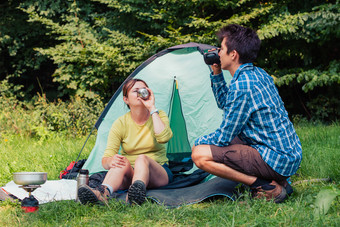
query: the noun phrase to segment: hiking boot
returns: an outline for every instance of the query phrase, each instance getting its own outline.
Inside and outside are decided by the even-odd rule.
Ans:
[[[284,181],[279,183],[280,185],[284,187],[288,196],[290,196],[293,192],[294,191],[292,187],[288,182],[287,180]]]
[[[102,203],[107,204],[107,202],[110,196],[110,193],[107,187],[103,185],[98,186],[96,189],[93,189],[87,185],[81,185],[78,190],[78,197],[81,203],[84,204],[98,204]]]
[[[137,180],[129,187],[128,192],[128,200],[130,204],[136,204],[141,205],[146,199],[146,187],[143,181],[139,180]]]
[[[270,182],[272,183],[262,185],[252,189],[253,193],[253,198],[259,198],[257,199],[266,198],[267,201],[269,201],[273,199],[275,203],[279,203],[283,202],[286,198],[287,196],[286,189],[280,185],[275,181]]]

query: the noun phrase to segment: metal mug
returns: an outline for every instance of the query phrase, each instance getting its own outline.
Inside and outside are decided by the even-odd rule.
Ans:
[[[150,95],[148,90],[146,88],[142,88],[138,90],[137,93],[138,97],[140,97],[145,100],[146,100],[148,99]]]

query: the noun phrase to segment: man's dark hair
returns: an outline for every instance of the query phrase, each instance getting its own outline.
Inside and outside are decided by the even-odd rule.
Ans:
[[[221,28],[217,35],[221,43],[226,36],[226,45],[228,49],[227,51],[228,55],[231,51],[236,50],[239,55],[239,63],[243,64],[246,63],[252,63],[256,58],[259,51],[261,42],[258,36],[254,30],[236,24],[232,24]]]

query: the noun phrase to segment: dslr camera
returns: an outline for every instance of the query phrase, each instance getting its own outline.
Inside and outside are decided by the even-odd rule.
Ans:
[[[220,58],[218,54],[220,50],[221,49],[217,49],[217,50],[212,51],[205,53],[204,52],[203,58],[204,56],[204,60],[207,65],[212,65],[215,64],[213,63],[220,64]]]

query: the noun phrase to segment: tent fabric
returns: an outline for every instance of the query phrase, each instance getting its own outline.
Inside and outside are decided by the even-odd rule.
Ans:
[[[181,110],[187,133],[186,139],[192,148],[196,138],[212,132],[218,128],[221,122],[223,112],[218,108],[211,89],[211,84],[209,76],[211,69],[204,63],[203,52],[215,47],[204,44],[192,43],[171,47],[160,52],[151,57],[138,67],[127,79],[134,78],[144,79],[155,94],[155,104],[157,108],[166,111],[170,116],[174,83],[176,79],[178,86],[178,94],[180,98]],[[107,105],[96,123],[97,133],[97,137],[96,142],[83,168],[88,169],[91,174],[98,172],[105,171],[101,164],[102,156],[106,147],[108,134],[112,124],[117,118],[130,111],[123,101],[122,92],[122,85],[115,93]],[[231,79],[230,72],[224,72],[226,81],[229,83]]]
[[[205,44],[199,44],[191,42],[191,43],[184,44],[171,47],[160,52],[154,55],[148,59],[135,70],[127,79],[135,77],[138,73],[153,61],[157,58],[162,56],[174,50],[189,48],[197,48],[197,49],[202,55],[204,51],[215,47]],[[111,99],[94,126],[98,129],[102,121],[106,115],[111,106],[116,99],[119,94],[122,91],[123,83],[118,89]]]
[[[177,80],[174,80],[173,87],[173,92],[169,115],[170,123],[170,128],[172,129],[173,135],[172,139],[168,143],[167,152],[167,156],[170,162],[176,162],[180,161],[185,162],[191,155],[191,147],[189,142],[187,138],[187,134],[188,134],[184,117],[183,113],[179,94],[178,89],[178,85]],[[192,161],[191,164],[192,167]]]

